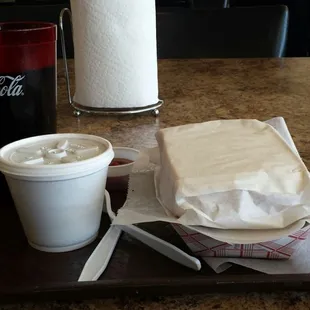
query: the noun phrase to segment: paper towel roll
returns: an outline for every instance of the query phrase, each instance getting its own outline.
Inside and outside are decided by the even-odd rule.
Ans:
[[[156,44],[156,21],[155,0],[71,0],[75,54],[75,78],[76,90],[74,98],[75,102],[84,106],[96,108],[138,108],[158,103],[157,49]]]

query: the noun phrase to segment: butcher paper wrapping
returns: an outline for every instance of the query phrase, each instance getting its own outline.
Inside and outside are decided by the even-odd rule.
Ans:
[[[286,227],[310,215],[310,181],[308,171],[301,159],[269,124],[255,120],[221,120],[175,127],[160,130],[157,134],[160,156],[160,163],[155,173],[155,181],[157,197],[166,210],[189,225],[195,225],[223,229],[277,229]]]
[[[161,130],[157,136],[161,148],[148,149],[141,153],[141,157],[135,164],[130,179],[128,199],[113,223],[121,225],[160,221],[181,224],[217,240],[230,243],[250,244],[278,239],[302,228],[310,218],[309,179],[307,170],[300,158],[283,118],[276,118],[266,122],[278,129],[280,134],[267,124],[254,120],[220,121],[189,125],[179,127],[170,128],[167,135]],[[187,160],[198,163],[196,171],[186,176],[192,178],[196,187],[190,187],[191,182],[176,181],[176,175],[187,172],[176,167],[183,160],[176,154],[181,154],[185,152]],[[169,160],[164,159],[170,151],[164,145],[169,141],[169,147],[176,141],[177,151]],[[211,157],[216,164],[213,170],[214,180],[204,173],[204,169],[210,169]],[[211,144],[202,140],[212,133],[218,137],[212,140]],[[196,140],[196,146],[190,142],[191,133]],[[202,135],[200,138],[193,132],[199,128]],[[197,148],[199,155],[190,152],[191,148]],[[162,172],[163,168],[170,169],[170,175],[167,179],[167,171]],[[217,142],[222,152],[215,150]],[[164,193],[170,187],[170,194]],[[222,137],[218,136],[219,132],[223,133]],[[238,147],[243,151],[241,156]],[[200,163],[207,160],[206,165]],[[240,157],[237,161],[237,153]],[[228,134],[229,138],[224,138]]]

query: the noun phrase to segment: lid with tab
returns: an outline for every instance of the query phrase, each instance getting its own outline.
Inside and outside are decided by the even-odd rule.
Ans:
[[[0,151],[0,170],[4,173],[16,175],[33,176],[57,176],[74,174],[89,169],[98,169],[109,165],[114,155],[112,147],[109,141],[97,136],[80,134],[55,134],[49,135],[39,136],[25,139],[14,142],[4,147]]]

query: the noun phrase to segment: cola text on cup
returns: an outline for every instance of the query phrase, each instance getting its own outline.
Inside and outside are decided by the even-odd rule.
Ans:
[[[52,133],[56,133],[56,98],[57,94],[56,87],[56,38],[57,28],[55,24],[39,22],[14,22],[0,23],[0,148],[9,143],[28,137]],[[0,195],[7,191],[3,176],[0,176]]]

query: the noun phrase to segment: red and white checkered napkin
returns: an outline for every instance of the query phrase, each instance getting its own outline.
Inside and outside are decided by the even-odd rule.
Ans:
[[[192,230],[190,228],[177,224],[172,224],[179,235],[195,255],[202,258],[209,257],[251,258],[272,259],[289,259],[297,249],[307,238],[310,233],[310,225],[305,226],[304,228],[288,236],[272,241],[253,244],[231,244],[219,241]]]

